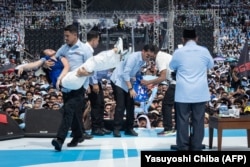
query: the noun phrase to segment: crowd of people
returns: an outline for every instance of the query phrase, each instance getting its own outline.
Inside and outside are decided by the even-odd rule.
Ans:
[[[238,60],[240,55],[240,52],[247,38],[248,40],[250,36],[249,31],[250,30],[249,25],[250,18],[249,7],[247,8],[243,8],[239,6],[229,6],[224,8],[221,11],[220,31],[218,39],[219,46],[218,49],[218,55],[222,56],[223,57],[229,57],[234,58]]]
[[[26,28],[38,29],[43,28],[47,29],[50,28],[56,29],[64,27],[65,23],[64,16],[51,12],[54,11],[65,11],[65,2],[52,2],[48,0],[42,1],[29,0],[25,1],[17,1],[5,0],[0,5],[0,52],[1,64],[4,65],[10,63],[15,63],[21,59],[20,54],[25,48],[22,29],[25,27]],[[22,16],[15,13],[21,11],[25,11],[32,12],[30,11],[47,12],[44,15],[26,16],[25,15],[23,23],[22,21]]]
[[[22,42],[20,38],[20,33],[21,23],[19,19],[15,17],[15,13],[11,9],[6,6],[0,6],[0,51],[1,65],[3,64],[7,64],[11,62],[14,63],[14,62],[10,60],[16,60],[20,55],[20,51],[22,48]]]
[[[19,58],[19,53],[25,49],[23,38],[24,34],[20,31],[23,27],[31,29],[47,28],[63,28],[65,24],[65,20],[63,15],[57,13],[53,13],[53,11],[61,12],[65,11],[65,2],[53,2],[49,0],[43,1],[28,0],[26,1],[4,1],[0,7],[1,21],[0,32],[1,30],[0,44],[1,48],[0,52],[2,63],[6,58],[14,61]],[[249,4],[245,1],[240,1],[242,2],[226,0],[220,2],[214,1],[196,1],[188,0],[186,1],[175,1],[175,10],[189,10],[193,8],[184,4],[194,4],[191,6],[196,9],[200,9],[199,6],[210,4],[215,6],[218,5],[215,9],[219,9],[220,30],[214,34],[218,45],[214,47],[214,54],[220,56],[238,58],[245,39],[245,33],[249,38]],[[124,16],[117,11],[111,12],[94,12],[89,11],[87,14],[87,18],[93,18],[94,22],[81,23],[90,29],[97,26],[100,33],[105,34],[109,31],[109,33],[123,32],[129,34],[131,37],[131,27],[134,27],[135,40],[136,44],[142,42],[147,43],[151,43],[153,38],[153,25],[151,21],[135,19],[141,15],[148,13],[145,11],[124,11]],[[210,14],[191,14],[186,13],[186,15],[175,15],[174,25],[184,26],[189,24],[196,25],[206,25],[213,24],[213,16]],[[21,11],[49,12],[44,14],[24,17],[24,23],[20,21],[22,20],[21,15],[15,13]],[[164,32],[159,34],[160,45],[163,41],[164,37]],[[164,19],[165,15],[161,11],[161,20],[165,21]],[[118,24],[118,20],[120,20],[121,26],[113,26]],[[80,19],[78,15],[76,19]]]
[[[160,55],[168,55],[166,48],[164,48],[160,51],[156,47],[149,45],[145,45],[141,50],[128,54],[116,68],[103,71],[85,74],[84,70],[80,69],[77,75],[87,76],[90,81],[85,83],[83,87],[73,91],[59,86],[64,76],[57,76],[56,81],[52,81],[48,74],[48,70],[51,65],[48,58],[42,60],[39,65],[41,68],[35,70],[25,69],[23,74],[17,72],[20,68],[15,71],[5,71],[0,74],[0,103],[1,110],[17,121],[21,128],[25,129],[25,114],[26,110],[45,109],[62,111],[63,115],[63,120],[58,131],[57,138],[52,140],[52,144],[56,150],[60,151],[68,131],[71,128],[73,140],[66,146],[74,147],[85,139],[89,139],[96,135],[102,136],[113,132],[113,137],[121,137],[120,131],[123,127],[122,122],[125,122],[125,135],[138,136],[137,132],[133,129],[134,127],[145,128],[155,128],[160,127],[164,130],[157,135],[175,135],[177,130],[178,142],[181,150],[187,149],[185,145],[181,145],[187,140],[186,135],[186,129],[176,127],[176,122],[186,127],[188,118],[176,117],[175,111],[179,114],[187,107],[185,103],[192,103],[190,102],[192,92],[188,92],[184,95],[180,85],[176,84],[173,78],[167,78],[167,83],[165,77],[171,75],[168,68],[169,62],[173,70],[180,68],[177,64],[170,63],[171,59],[165,60]],[[207,88],[210,94],[205,94],[200,98],[195,98],[195,104],[192,104],[192,111],[195,112],[197,107],[205,109],[205,117],[200,116],[192,119],[205,119],[200,122],[207,125],[210,116],[219,112],[219,108],[222,104],[226,104],[229,109],[232,105],[240,107],[240,114],[248,114],[250,111],[250,76],[244,76],[239,73],[235,63],[225,62],[212,62],[208,61],[212,64],[205,68],[210,70],[206,77],[204,71],[202,83],[196,83],[205,86],[200,89]],[[225,8],[221,13],[222,17],[219,42],[219,48],[223,57],[233,57],[238,59],[244,43],[249,35],[248,31],[249,27],[246,23],[249,18],[249,14],[248,10],[242,10],[239,13],[239,8]],[[78,30],[69,26],[64,28],[64,36],[67,44],[63,45],[58,51],[50,55],[50,53],[44,52],[45,55],[58,58],[62,60],[66,54],[70,64],[67,71],[72,71],[77,68],[87,60],[87,58],[93,56],[94,50],[97,46],[100,38],[98,33],[90,35],[86,43],[83,44],[78,38]],[[16,55],[17,47],[21,41],[17,41],[19,28],[18,19],[12,16],[13,19],[2,19],[1,24],[2,53],[6,54],[11,51]],[[141,83],[148,87],[147,91],[149,99],[153,97],[153,101],[134,101],[138,93],[133,88],[133,84],[130,83],[130,79],[136,77],[138,71],[144,75],[155,75],[156,79],[146,81],[142,80]],[[196,45],[191,41],[195,41],[196,35],[189,31],[187,36],[183,35],[186,39],[185,44]],[[106,129],[103,120],[114,120],[113,129]],[[199,150],[201,146],[195,143],[200,143],[202,136],[194,139],[194,150]],[[89,55],[82,60],[76,55],[85,55]],[[67,53],[70,53],[77,58],[71,59]],[[199,85],[193,91],[198,92]],[[86,132],[86,130],[91,130],[91,135]],[[177,89],[177,97],[173,97]],[[174,101],[178,103],[174,108]],[[83,46],[88,52],[82,50]],[[205,53],[208,55],[206,51],[199,48]],[[9,56],[2,57],[9,59]],[[16,48],[14,52],[11,48]],[[179,132],[184,132],[183,136]],[[42,71],[43,67],[47,70]],[[178,78],[181,74],[177,73]]]

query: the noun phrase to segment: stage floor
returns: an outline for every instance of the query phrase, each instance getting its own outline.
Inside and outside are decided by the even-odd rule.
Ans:
[[[68,148],[66,145],[72,138],[67,138],[61,152],[56,152],[51,144],[51,138],[23,138],[0,141],[0,166],[7,167],[29,166],[36,167],[58,167],[56,166],[65,167],[76,167],[83,166],[88,167],[92,166],[97,167],[140,167],[140,151],[171,151],[170,146],[175,144],[176,136],[170,136],[158,137],[156,133],[162,130],[160,127],[159,129],[136,129],[140,136],[136,137],[125,136],[123,133],[121,138],[114,138],[112,134],[101,137],[97,136],[90,140],[86,140],[74,148]],[[247,148],[247,143],[246,130],[223,130],[222,147],[222,151],[250,151],[250,148]],[[208,128],[205,128],[205,137],[203,142],[206,146],[205,151],[217,151],[217,133],[216,128],[214,133],[213,148],[211,149],[208,148]]]

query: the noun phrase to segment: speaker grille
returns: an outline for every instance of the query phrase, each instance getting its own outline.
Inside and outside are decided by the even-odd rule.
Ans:
[[[55,137],[58,129],[60,125],[61,121],[62,114],[61,113],[59,110],[55,110],[37,109],[30,109],[26,111],[25,116],[25,126],[24,135],[27,137]]]
[[[0,140],[3,140],[12,139],[24,137],[24,131],[19,127],[18,123],[5,113],[4,112],[0,112],[0,114],[6,115],[7,117],[8,124],[7,122],[7,124],[1,123],[0,124]]]

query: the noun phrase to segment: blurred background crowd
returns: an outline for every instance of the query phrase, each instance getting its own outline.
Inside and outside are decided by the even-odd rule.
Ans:
[[[25,119],[25,111],[29,109],[44,109],[59,110],[63,103],[62,98],[62,92],[53,88],[48,82],[46,75],[41,69],[28,72],[26,76],[18,77],[15,72],[15,66],[26,62],[26,58],[21,60],[20,56],[20,52],[25,49],[24,42],[20,37],[20,31],[22,27],[20,19],[15,13],[15,11],[29,10],[36,11],[65,11],[65,3],[61,2],[54,3],[49,0],[34,1],[26,0],[6,0],[1,2],[0,7],[0,56],[1,60],[0,83],[0,107],[2,111],[8,114],[19,123],[22,128],[24,128]],[[209,0],[184,0],[182,1],[176,1],[175,7],[179,9],[199,9],[216,8],[220,9],[220,30],[214,32],[214,36],[218,41],[218,46],[214,46],[217,54],[211,53],[214,57],[221,57],[226,59],[215,60],[216,65],[208,74],[208,82],[211,94],[211,99],[207,105],[206,123],[208,123],[208,116],[218,112],[218,109],[221,104],[225,104],[229,107],[236,104],[241,110],[241,114],[246,114],[250,112],[250,76],[240,74],[237,70],[236,66],[241,54],[245,42],[249,43],[250,31],[250,4],[248,0],[243,1],[233,0],[221,0],[220,2]],[[145,107],[147,102],[136,102],[135,117],[136,118],[135,127],[152,128],[162,127],[162,117],[161,113],[162,101],[164,94],[168,87],[167,83],[163,82],[157,86],[157,93],[152,102],[146,110]],[[25,27],[31,28],[62,28],[65,24],[63,17],[59,15],[51,16],[30,17],[25,18]],[[115,102],[111,85],[109,79],[103,79],[102,83],[104,94],[105,105],[104,112],[104,120],[112,120],[114,115]],[[196,19],[198,23],[203,24],[209,23],[212,19],[210,15],[194,16],[186,16],[180,15],[175,18],[175,24],[180,25],[191,19]],[[85,109],[83,122],[87,129],[91,129],[90,102],[88,101]],[[155,62],[152,61],[141,70],[146,75],[157,75],[155,68]],[[137,21],[135,32],[139,34],[145,33],[145,24]],[[98,25],[94,22],[88,24],[91,28],[95,27],[100,32],[104,31],[103,26],[107,24],[99,23]],[[126,27],[131,27],[130,23],[122,22],[123,18],[119,17],[120,21],[123,26],[119,27],[126,31]],[[101,13],[93,13],[89,12],[88,15],[92,15],[92,17],[101,17]],[[149,38],[152,38],[152,31],[149,31]],[[118,31],[116,26],[110,31]],[[137,10],[128,13],[138,14]],[[153,23],[151,24],[149,30],[152,30]],[[84,98],[88,99],[87,92]],[[149,96],[153,93],[149,90]],[[173,111],[173,122],[174,120],[174,109]],[[141,11],[142,14],[148,11]]]

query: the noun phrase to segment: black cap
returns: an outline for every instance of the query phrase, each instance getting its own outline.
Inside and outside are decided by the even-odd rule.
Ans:
[[[191,28],[185,28],[183,31],[183,38],[187,38],[192,39],[196,38],[196,34],[195,29]]]

